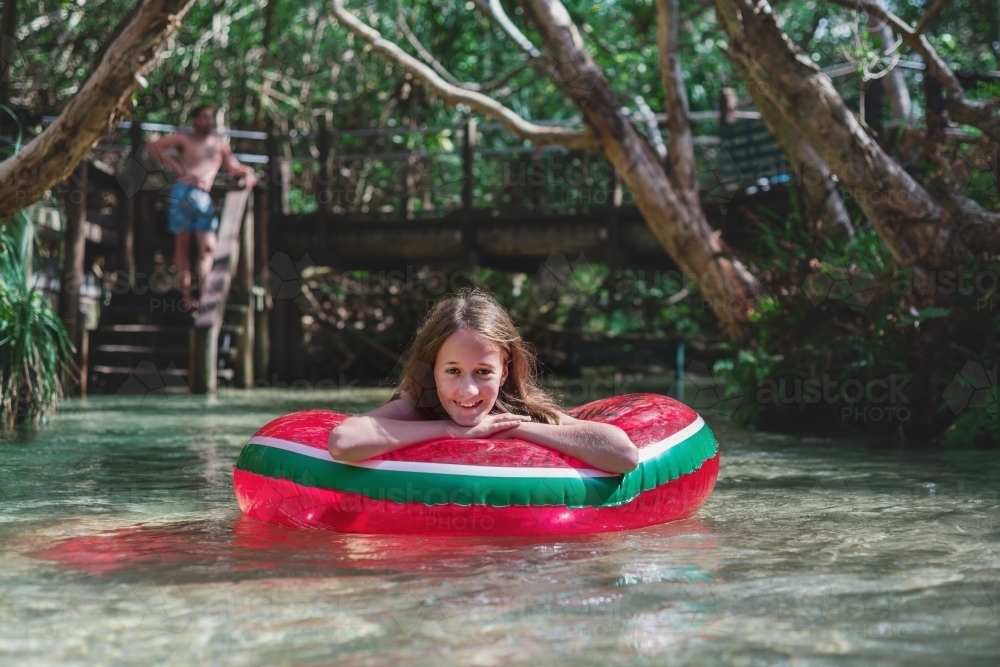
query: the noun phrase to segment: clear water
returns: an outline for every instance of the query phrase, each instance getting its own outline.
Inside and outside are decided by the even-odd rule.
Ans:
[[[253,392],[215,397],[105,397],[66,405],[45,428],[0,444],[0,662],[4,665],[75,664],[151,664],[532,665],[783,665],[1000,664],[997,612],[1000,571],[1000,456],[995,452],[909,452],[902,448],[855,441],[780,437],[721,429],[722,469],[717,489],[696,518],[643,531],[562,539],[451,539],[345,535],[275,527],[241,517],[231,491],[231,468],[246,438],[267,420],[293,410],[317,406],[357,411],[372,407],[385,393],[354,389],[343,392]]]

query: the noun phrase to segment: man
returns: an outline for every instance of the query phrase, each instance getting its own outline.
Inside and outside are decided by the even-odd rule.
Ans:
[[[191,311],[196,312],[197,304],[191,300],[191,274],[189,262],[189,250],[193,232],[197,243],[197,272],[199,289],[202,289],[212,266],[219,220],[209,192],[220,168],[244,181],[245,187],[252,188],[256,181],[252,168],[241,164],[235,159],[229,146],[215,131],[213,106],[204,105],[194,108],[190,114],[193,134],[176,134],[158,139],[147,145],[150,155],[173,171],[178,178],[167,196],[169,229],[175,236],[174,260],[183,297],[192,306]],[[177,157],[167,153],[171,149],[176,150]]]

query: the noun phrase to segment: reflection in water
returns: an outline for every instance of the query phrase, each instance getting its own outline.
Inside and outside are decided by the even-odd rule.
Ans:
[[[445,576],[503,564],[506,555],[530,553],[536,548],[552,545],[552,538],[505,537],[474,539],[461,537],[336,534],[323,531],[294,529],[264,523],[241,515],[228,525],[209,520],[188,521],[151,525],[141,524],[93,534],[63,538],[34,551],[21,547],[30,557],[51,561],[69,571],[76,570],[95,576],[141,574],[147,578],[194,583],[198,581],[237,581],[251,577],[285,577],[381,574],[419,574],[429,576]],[[696,518],[648,529],[646,536],[657,536],[659,549],[669,549],[673,538],[682,538],[690,549],[696,538],[703,538],[698,548],[711,549],[716,545],[708,528]],[[588,558],[592,548],[620,539],[620,534],[561,537],[562,561]],[[641,583],[630,573],[616,578],[615,584]],[[641,559],[628,572],[645,572]],[[532,559],[521,559],[521,565],[530,565]]]
[[[556,664],[569,661],[603,665],[724,664],[994,664],[1000,652],[997,618],[1000,534],[997,493],[1000,459],[994,452],[911,452],[858,442],[798,439],[732,432],[723,435],[723,464],[717,490],[695,519],[634,532],[565,538],[459,538],[346,535],[273,526],[241,516],[231,494],[231,466],[248,436],[273,416],[308,407],[365,410],[383,395],[353,389],[348,393],[248,393],[162,405],[102,399],[68,407],[47,428],[0,444],[0,649],[5,665],[60,661],[99,664],[252,664],[336,662],[340,664]]]

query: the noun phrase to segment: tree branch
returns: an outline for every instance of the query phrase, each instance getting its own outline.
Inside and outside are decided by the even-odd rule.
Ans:
[[[407,24],[402,12],[402,6],[399,6],[396,24],[411,45],[424,60],[443,78],[449,83],[455,86],[478,92],[481,89],[479,83],[463,83],[455,77],[434,57],[432,53],[423,46],[412,31]]]
[[[129,101],[144,75],[156,65],[160,51],[169,37],[175,33],[194,0],[145,0],[133,19],[111,45],[95,71],[70,101],[58,118],[19,153],[0,163],[0,221],[7,221],[19,210],[37,200],[45,192],[68,177],[79,162],[85,158],[95,144],[116,126],[118,121],[130,113]]]
[[[505,87],[507,83],[525,69],[527,65],[521,65],[499,79],[486,83],[462,82],[448,71],[419,40],[407,24],[400,8],[396,23],[409,42],[422,58],[436,70],[446,81],[458,87],[485,94],[499,91]],[[510,89],[503,90],[501,94],[510,94]]]
[[[480,9],[491,16],[504,31],[509,36],[515,41],[522,51],[526,53],[529,57],[538,59],[544,56],[532,43],[513,23],[506,14],[499,0],[474,0]]]
[[[678,52],[679,0],[655,0],[658,18],[657,35],[661,76],[664,90],[669,134],[668,160],[669,164],[669,176],[686,195],[697,197],[697,170],[695,164],[693,135],[688,113],[688,104]]]
[[[927,11],[918,23],[914,31],[916,35],[920,35],[924,33],[931,20],[933,20],[945,5],[946,0],[937,0],[933,6]]]
[[[753,311],[753,300],[759,292],[758,283],[709,225],[696,196],[693,200],[677,190],[674,183],[664,173],[663,165],[648,143],[636,130],[623,112],[619,98],[611,88],[603,72],[589,52],[578,29],[560,0],[520,0],[528,21],[538,32],[549,58],[556,66],[555,83],[564,90],[582,114],[586,125],[600,137],[604,156],[635,198],[636,205],[651,230],[680,268],[699,285],[705,304],[712,308],[727,334],[737,337]]]
[[[949,113],[955,121],[975,126],[984,132],[992,141],[1000,143],[1000,114],[998,110],[982,103],[965,98],[963,87],[956,76],[936,51],[923,34],[917,32],[893,13],[883,8],[880,3],[869,0],[829,0],[836,4],[854,10],[865,12],[880,19],[890,26],[908,46],[922,57],[929,73],[937,79],[948,94],[947,104]]]
[[[515,136],[532,141],[536,146],[561,145],[570,149],[595,149],[600,146],[592,131],[581,132],[559,127],[537,125],[524,120],[514,112],[486,95],[454,86],[445,81],[430,67],[405,52],[397,45],[383,38],[380,33],[363,23],[345,9],[343,0],[332,0],[332,13],[344,27],[371,45],[373,50],[384,55],[401,66],[435,93],[447,104],[451,106],[461,103],[495,119]]]
[[[728,37],[730,59],[738,63],[751,85],[789,120],[850,193],[899,263],[904,266],[916,266],[918,270],[957,265],[968,257],[968,248],[950,225],[948,212],[867,134],[830,81],[809,58],[796,49],[787,39],[764,0],[715,0],[718,20]]]
[[[542,75],[551,78],[555,78],[555,69],[553,65],[513,23],[506,14],[499,0],[474,0],[481,10],[489,15],[529,58],[528,64],[537,72]]]

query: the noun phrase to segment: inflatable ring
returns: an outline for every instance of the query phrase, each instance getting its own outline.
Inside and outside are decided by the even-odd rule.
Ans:
[[[640,449],[638,468],[624,475],[595,470],[576,459],[523,440],[437,440],[420,443],[360,462],[335,462],[327,450],[329,432],[349,415],[319,410],[302,411],[281,417],[261,428],[242,450],[234,470],[234,490],[241,510],[251,517],[278,525],[319,528],[348,533],[522,535],[593,533],[634,529],[692,516],[710,495],[718,475],[719,447],[715,437],[699,415],[679,401],[653,394],[634,394],[599,400],[567,412],[577,418],[611,423],[623,429]]]

